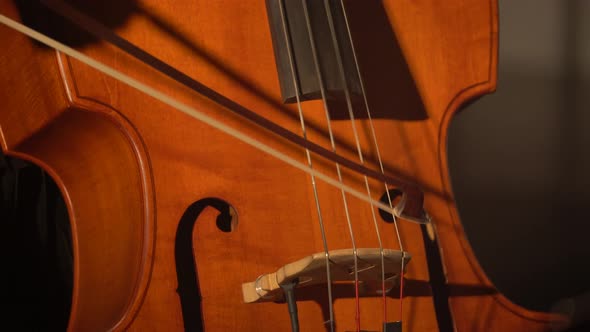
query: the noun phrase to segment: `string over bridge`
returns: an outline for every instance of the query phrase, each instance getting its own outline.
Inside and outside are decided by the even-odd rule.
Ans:
[[[243,299],[245,303],[251,303],[269,301],[278,301],[283,299],[283,293],[281,286],[297,280],[297,289],[315,285],[327,283],[326,270],[326,252],[319,252],[285,265],[275,272],[261,275],[254,281],[242,284]],[[381,253],[379,248],[357,248],[359,283],[364,284],[382,282]],[[331,268],[331,281],[334,283],[354,281],[354,253],[352,248],[328,251]],[[406,267],[411,257],[409,253],[391,249],[383,249],[385,278],[384,282],[388,283],[387,291],[395,286],[399,281],[400,270],[402,266],[402,258],[404,262],[403,266]],[[376,287],[374,292],[371,294],[365,287],[366,296],[381,295],[381,287]]]

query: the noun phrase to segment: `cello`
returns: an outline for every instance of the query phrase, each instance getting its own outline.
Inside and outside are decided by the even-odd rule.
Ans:
[[[81,53],[55,40],[61,36],[42,24],[44,15],[31,15],[20,2],[3,1],[1,39],[7,47],[0,56],[2,76],[1,144],[5,154],[39,164],[56,182],[67,205],[72,235],[74,282],[68,330],[113,330],[302,331],[399,330],[409,331],[548,330],[560,317],[523,310],[498,293],[480,268],[462,230],[447,171],[446,134],[453,115],[464,103],[494,90],[496,83],[497,45],[497,3],[492,0],[415,1],[323,1],[319,7],[308,1],[227,2],[128,2],[118,8],[104,5],[111,17],[124,18],[112,32],[91,18],[92,10],[81,11],[61,1],[42,1],[44,6],[95,36],[68,39]],[[26,26],[39,29],[40,36]]]

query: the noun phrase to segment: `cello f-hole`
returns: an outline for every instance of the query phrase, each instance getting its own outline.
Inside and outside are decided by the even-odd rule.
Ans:
[[[204,331],[201,307],[201,295],[196,263],[193,250],[193,229],[201,213],[208,207],[215,208],[219,213],[216,219],[217,228],[222,232],[230,232],[234,230],[237,225],[237,213],[234,207],[222,199],[216,198],[204,198],[193,203],[186,209],[179,222],[177,229],[175,243],[175,260],[178,286],[177,291],[180,299],[185,331]]]

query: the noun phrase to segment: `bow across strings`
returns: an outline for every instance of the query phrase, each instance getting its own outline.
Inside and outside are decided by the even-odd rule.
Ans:
[[[126,53],[159,72],[198,93],[223,106],[229,111],[234,113],[272,133],[329,160],[353,171],[396,187],[402,192],[402,198],[393,208],[362,193],[322,173],[318,172],[259,141],[240,132],[206,115],[202,112],[179,102],[164,94],[75,50],[33,30],[28,29],[42,39],[42,43],[51,42],[52,47],[81,61],[100,71],[133,87],[161,101],[165,99],[164,103],[194,118],[222,131],[303,171],[310,174],[314,173],[317,178],[385,211],[389,211],[398,218],[421,224],[426,224],[430,222],[430,216],[423,210],[421,204],[423,196],[416,184],[407,181],[366,167],[348,159],[306,139],[267,119],[213,90],[116,34],[97,21],[75,9],[63,1],[57,0],[39,0],[45,5],[95,36],[117,47]],[[26,34],[15,26],[6,22],[5,24]],[[411,209],[406,206],[412,200]],[[128,78],[123,82],[122,77]],[[157,97],[151,92],[156,92]]]
[[[303,164],[260,142],[192,108],[173,99],[168,96],[86,56],[64,45],[0,14],[1,22],[55,49],[75,58],[100,71],[149,95],[178,110],[229,134],[289,164],[310,174],[313,179],[317,178],[341,189],[345,203],[346,201],[346,193],[363,200],[376,207],[393,212],[394,217],[399,214],[394,209],[387,189],[389,206],[372,199],[368,187],[367,176],[383,181],[386,189],[388,188],[388,183],[399,184],[399,180],[385,175],[377,144],[375,133],[371,121],[371,130],[379,161],[381,172],[376,176],[376,172],[353,163],[335,153],[335,147],[332,134],[329,128],[333,153],[321,153],[321,155],[335,162],[340,177],[337,181],[328,176],[313,169],[309,152],[311,150],[317,153],[323,149],[319,146],[309,143],[305,140],[301,145],[305,147],[308,155],[308,165]],[[348,186],[343,184],[340,172],[340,164],[364,174],[368,195],[363,194]],[[349,112],[361,163],[364,164],[362,153],[359,146],[353,116],[350,107],[350,95],[346,92]],[[60,1],[47,1],[49,3],[62,5],[62,10],[75,11]],[[358,264],[355,256],[355,283],[358,288]],[[349,218],[347,218],[352,242],[355,249],[354,236]],[[366,109],[370,121],[370,113],[363,87],[363,96],[365,100]],[[301,116],[302,128],[305,134],[305,129],[300,102],[298,101]],[[396,232],[401,251],[403,250],[396,223],[395,222]],[[381,242],[380,235],[378,235],[380,250],[383,258],[383,248]],[[332,307],[330,307],[331,325],[333,329],[333,316]],[[315,70],[319,73],[318,77],[321,86],[321,73],[317,66]],[[149,65],[166,74],[166,72],[154,66],[154,60]],[[95,33],[101,29],[91,29],[86,26],[91,32]],[[360,329],[358,313],[357,314],[357,329]],[[424,224],[428,220],[413,220]],[[142,50],[126,41],[125,42],[140,51]],[[385,301],[384,303],[384,321],[386,321]],[[326,105],[325,111],[329,121],[329,114]],[[322,96],[325,102],[325,94],[322,87]],[[347,29],[350,38],[350,32],[347,21]],[[102,34],[102,38],[112,42]],[[406,183],[401,183],[401,187],[406,187]],[[404,260],[402,259],[402,270],[403,271]],[[358,290],[357,292],[357,309],[358,307]],[[321,214],[318,202],[318,213]],[[110,37],[117,36],[111,33]],[[384,288],[384,275],[382,280]],[[317,53],[315,56],[317,65]],[[374,212],[372,211],[375,224]],[[77,12],[78,16],[83,14]],[[308,13],[306,15],[309,23]],[[333,25],[331,29],[333,35]]]

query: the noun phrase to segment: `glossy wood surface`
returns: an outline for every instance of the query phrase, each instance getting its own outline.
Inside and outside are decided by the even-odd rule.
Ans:
[[[289,331],[287,305],[274,303],[242,304],[241,285],[263,274],[324,249],[309,176],[241,142],[203,124],[71,58],[42,47],[2,25],[0,38],[7,47],[0,54],[1,85],[0,140],[5,153],[35,162],[48,171],[57,182],[68,205],[74,244],[75,283],[69,329],[73,331],[110,330],[164,331],[184,330],[185,324],[179,299],[174,250],[177,225],[190,204],[203,198],[218,197],[230,203],[238,212],[238,225],[232,232],[223,233],[216,226],[214,209],[205,209],[192,233],[205,331]],[[418,183],[425,195],[425,208],[432,217],[448,283],[450,312],[457,331],[548,331],[552,315],[527,311],[513,304],[496,291],[479,266],[463,233],[450,185],[446,157],[446,132],[452,116],[463,103],[496,89],[497,5],[494,0],[367,1],[370,10],[363,11],[358,2],[352,3],[355,44],[366,76],[368,100],[377,115],[373,121],[387,173]],[[282,106],[264,1],[198,1],[146,1],[133,4],[117,33],[218,92],[294,132],[302,132],[296,106]],[[82,45],[83,52],[306,163],[305,151],[241,119],[206,98],[185,88],[101,41]],[[439,331],[434,305],[422,232],[418,225],[401,221],[400,228],[404,249],[413,255],[407,269],[402,318],[397,290],[387,298],[387,316],[390,321],[402,319],[404,331]],[[318,188],[329,250],[352,247],[340,191],[320,182]],[[358,160],[351,126],[356,124],[362,149],[370,167],[378,168],[367,119],[332,121],[337,152],[353,160]],[[323,288],[299,292],[298,308],[302,331],[322,331],[327,317],[327,291]],[[357,247],[378,246],[370,206],[348,195],[347,200]],[[330,149],[327,125],[321,101],[304,102],[308,138]],[[354,299],[349,288],[336,286],[335,314],[337,331],[354,331]],[[383,314],[381,297],[363,297],[361,301],[361,325],[364,330],[380,330]],[[392,225],[377,220],[385,248],[400,249]],[[344,183],[365,192],[363,177],[344,170]],[[336,177],[335,166],[314,155],[314,168]],[[9,1],[2,1],[1,14],[18,19],[21,15]],[[383,184],[370,180],[372,196],[377,200],[384,191]],[[385,29],[371,13],[379,13],[387,22]],[[391,44],[380,44],[386,36]]]

